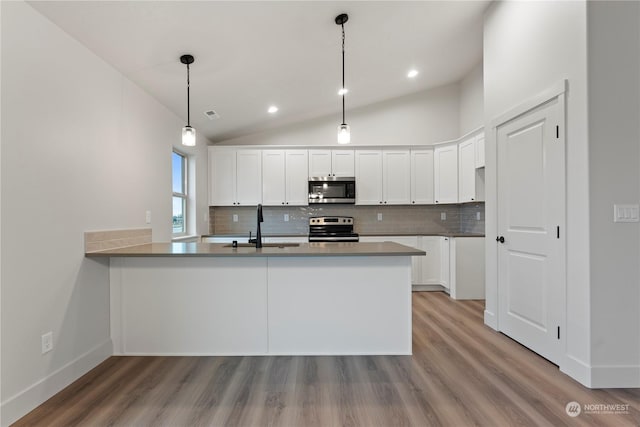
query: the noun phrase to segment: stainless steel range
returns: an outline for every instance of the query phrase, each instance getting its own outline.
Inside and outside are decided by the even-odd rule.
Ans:
[[[353,231],[353,217],[331,216],[324,217],[311,217],[309,220],[309,242],[359,242],[359,235]]]

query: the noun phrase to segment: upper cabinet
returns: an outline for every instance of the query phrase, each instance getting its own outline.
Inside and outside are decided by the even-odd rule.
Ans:
[[[434,200],[436,204],[449,203],[458,203],[458,144],[451,144],[437,146],[434,150]]]
[[[475,159],[475,168],[481,168],[485,167],[485,137],[484,132],[476,136]]]
[[[410,171],[411,163],[409,150],[356,150],[356,204],[362,205],[395,204],[410,204],[411,175]]]
[[[308,150],[308,177],[315,177],[333,176],[337,177],[351,177],[355,176],[354,156],[354,150],[314,150]]]
[[[410,153],[411,163],[410,167],[411,181],[411,204],[434,204],[434,149],[412,149]]]
[[[383,158],[383,168],[382,172],[383,182],[383,204],[410,204],[411,190],[411,172],[410,150],[383,150],[382,154]]]
[[[269,206],[296,205],[308,205],[308,200],[307,175],[308,161],[307,150],[263,150],[262,155],[263,183],[262,204]]]
[[[476,139],[474,136],[460,143],[458,147],[458,154],[459,158],[458,173],[459,184],[458,201],[461,203],[468,202],[476,200],[476,184],[475,180],[476,172],[475,162],[476,156]]]
[[[382,150],[357,150],[355,164],[356,190],[356,204],[362,205],[383,204],[382,187]]]
[[[209,205],[217,206],[257,205],[262,202],[262,150],[251,150],[219,149],[215,147],[209,147]]]

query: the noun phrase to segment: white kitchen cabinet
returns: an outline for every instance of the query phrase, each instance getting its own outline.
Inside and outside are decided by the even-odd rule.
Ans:
[[[420,277],[416,284],[427,285],[438,285],[443,287],[448,291],[450,284],[450,238],[441,236],[421,236],[419,239],[419,248],[426,252],[426,256],[421,258]]]
[[[382,173],[383,181],[383,204],[410,204],[411,198],[411,159],[409,150],[383,150],[382,154],[383,158],[383,169]]]
[[[461,203],[475,201],[476,199],[476,164],[475,160],[476,156],[476,137],[473,137],[461,142],[458,147],[458,180],[459,184],[458,201]]]
[[[411,204],[434,204],[434,153],[433,149],[412,149],[410,153],[411,162],[410,167],[411,185]]]
[[[263,150],[262,155],[263,181],[262,196],[262,204],[268,206],[273,206],[292,205],[299,206],[308,204],[307,172],[308,164],[307,150]]]
[[[356,194],[356,204],[363,205],[378,205],[383,203],[382,168],[382,150],[357,150],[355,160]]]
[[[447,144],[438,146],[434,150],[434,196],[436,204],[451,203],[458,203],[458,144]]]
[[[256,205],[262,202],[262,150],[250,150],[216,149],[216,147],[209,147],[209,204],[213,206],[223,206]]]
[[[475,168],[481,168],[485,167],[485,137],[484,132],[476,136],[475,159]]]
[[[482,237],[457,237],[450,240],[450,266],[451,264],[450,296],[455,299],[485,299],[485,239]]]
[[[308,177],[325,177],[329,176],[340,177],[355,177],[354,150],[308,150]]]
[[[410,204],[411,171],[410,150],[356,150],[356,204],[363,205],[398,204]]]
[[[418,249],[421,249],[418,241],[420,236],[360,236],[359,241],[362,242],[392,242]],[[412,284],[418,284],[420,281],[422,260],[425,256],[411,256],[412,272]]]

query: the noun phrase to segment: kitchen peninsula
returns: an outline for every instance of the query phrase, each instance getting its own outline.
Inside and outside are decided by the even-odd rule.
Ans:
[[[85,253],[91,259],[109,258],[111,290],[111,335],[115,354],[126,355],[341,355],[370,354],[411,355],[411,256],[425,256],[424,251],[390,242],[378,243],[302,243],[294,245],[266,245],[262,248],[206,243],[151,243],[116,249]]]

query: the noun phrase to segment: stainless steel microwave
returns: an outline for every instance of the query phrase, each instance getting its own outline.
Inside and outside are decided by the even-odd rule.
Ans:
[[[323,203],[330,204],[355,204],[356,192],[355,177],[313,177],[308,180],[309,198],[309,204]]]

